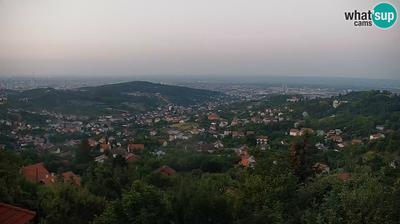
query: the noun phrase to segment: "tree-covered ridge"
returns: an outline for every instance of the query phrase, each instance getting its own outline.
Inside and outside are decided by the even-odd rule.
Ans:
[[[318,99],[299,102],[292,106],[295,111],[294,117],[298,119],[304,119],[303,114],[305,111],[309,116],[305,118],[305,121],[310,123],[306,124],[312,128],[325,130],[338,128],[345,129],[355,137],[364,137],[375,132],[377,126],[382,126],[387,129],[396,130],[400,129],[400,97],[389,92],[383,91],[365,91],[363,92],[352,92],[348,94],[326,99]],[[332,102],[337,101],[339,105],[336,108],[332,106]]]
[[[8,91],[8,106],[16,108],[23,108],[33,110],[45,110],[64,113],[89,115],[109,112],[113,110],[133,112],[141,112],[155,109],[156,107],[168,104],[183,105],[188,106],[203,103],[222,95],[221,93],[210,91],[177,86],[159,84],[140,81],[131,82],[92,87],[87,87],[70,90],[61,90],[50,88],[45,88],[29,90],[21,92],[13,91]]]
[[[89,94],[96,96],[115,96],[134,95],[135,93],[154,94],[159,95],[163,99],[171,103],[178,105],[190,105],[203,102],[209,100],[213,97],[221,96],[221,93],[207,90],[189,88],[187,87],[175,86],[163,84],[158,84],[149,82],[139,81],[132,82],[113,84],[96,87],[81,88]]]

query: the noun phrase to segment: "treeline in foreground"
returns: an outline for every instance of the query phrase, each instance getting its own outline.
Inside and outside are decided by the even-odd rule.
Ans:
[[[27,182],[20,173],[20,169],[27,161],[27,156],[2,150],[0,154],[0,201],[37,211],[36,223],[105,223],[267,223],[400,223],[400,171],[397,163],[387,164],[399,152],[385,149],[385,142],[351,147],[347,151],[340,154],[333,152],[315,152],[308,142],[312,141],[304,137],[293,142],[289,151],[280,151],[272,149],[265,151],[254,150],[250,153],[256,156],[257,163],[254,169],[244,169],[236,166],[229,154],[207,155],[194,152],[176,152],[165,158],[145,157],[136,163],[127,163],[123,158],[117,157],[101,163],[90,162],[82,173],[82,186],[76,186],[69,183],[57,182],[50,186]],[[331,164],[336,164],[330,171],[319,174],[311,168],[316,161],[327,161]],[[179,167],[178,172],[169,176],[153,170],[168,163],[175,167]],[[394,141],[388,138],[382,141]],[[226,167],[230,162],[232,167]]]

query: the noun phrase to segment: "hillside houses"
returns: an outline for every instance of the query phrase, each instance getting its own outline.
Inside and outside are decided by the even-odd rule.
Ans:
[[[80,177],[75,174],[71,171],[64,172],[59,175],[53,174],[55,173],[50,173],[45,167],[43,163],[36,163],[38,164],[34,164],[22,167],[21,172],[22,174],[28,181],[45,185],[50,185],[54,184],[59,181],[70,183],[75,185],[80,186],[81,182]]]
[[[290,129],[289,134],[289,135],[294,137],[299,136],[300,136],[300,131],[297,129]]]
[[[256,140],[257,145],[266,145],[268,144],[268,140],[269,140],[268,136],[258,136],[257,135]]]
[[[371,134],[369,138],[371,141],[375,141],[377,140],[384,139],[385,137],[385,135],[381,133],[374,133],[376,134]]]

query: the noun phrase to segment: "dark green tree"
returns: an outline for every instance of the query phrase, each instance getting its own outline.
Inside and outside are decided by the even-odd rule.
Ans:
[[[94,223],[99,224],[129,223],[140,224],[156,224],[171,223],[171,209],[170,204],[163,192],[152,186],[148,185],[141,181],[135,181],[128,192],[124,193],[121,200],[110,204],[106,209],[103,214],[96,219]]]
[[[57,185],[42,188],[39,192],[39,203],[40,211],[38,215],[42,222],[50,224],[54,223],[79,224],[88,223],[94,219],[96,215],[100,214],[104,210],[105,202],[103,199],[93,195],[83,188],[76,187],[69,184],[55,184]]]

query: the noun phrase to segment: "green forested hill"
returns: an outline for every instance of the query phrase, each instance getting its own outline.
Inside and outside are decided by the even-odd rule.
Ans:
[[[400,129],[400,97],[384,91],[364,91],[360,92],[352,92],[348,94],[325,99],[317,99],[300,102],[291,106],[297,112],[296,116],[298,119],[302,119],[302,113],[307,112],[310,116],[306,118],[310,127],[318,129],[331,129],[338,128],[345,129],[349,132],[353,133],[354,137],[359,137],[368,135],[376,132],[375,127],[378,126],[383,126],[387,129],[391,129],[396,130]],[[339,106],[334,108],[332,104],[335,99],[339,102]]]
[[[35,89],[21,92],[9,91],[8,100],[8,105],[16,107],[37,110],[45,109],[52,111],[67,113],[72,113],[89,114],[114,110],[124,110],[133,112],[144,111],[163,105],[170,103],[178,105],[191,105],[209,100],[220,95],[220,93],[206,90],[195,89],[184,87],[165,85],[139,81],[131,82],[107,85],[95,87],[88,87],[71,90],[59,90],[48,88]]]
[[[115,97],[139,94],[139,96],[141,92],[142,94],[155,95],[160,96],[160,98],[172,103],[179,105],[189,105],[203,102],[213,97],[220,95],[220,93],[212,91],[206,90],[196,89],[185,87],[169,85],[157,84],[149,82],[139,81],[133,81],[135,82],[130,82],[107,85],[96,87],[83,88],[80,90],[85,90],[93,96],[110,97]]]

